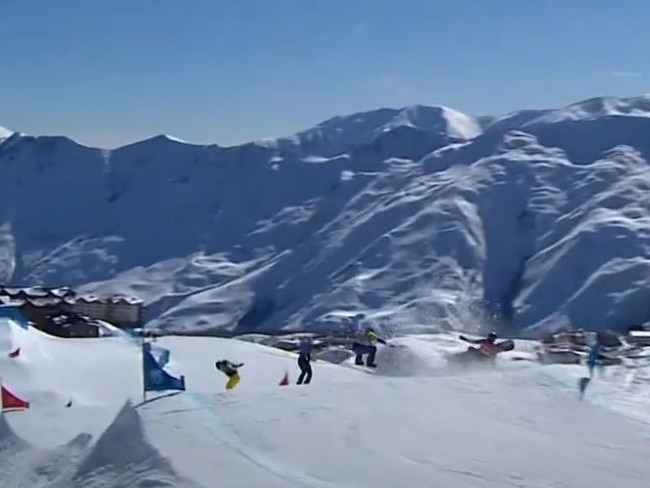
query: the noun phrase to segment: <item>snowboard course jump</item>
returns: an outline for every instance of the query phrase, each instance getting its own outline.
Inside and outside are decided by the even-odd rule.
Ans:
[[[594,378],[583,401],[577,398],[576,383],[585,370],[577,366],[544,366],[528,361],[509,361],[511,351],[499,354],[492,365],[466,369],[451,368],[447,355],[464,352],[464,344],[452,335],[409,336],[391,340],[392,347],[378,347],[375,368],[354,365],[354,356],[340,364],[312,359],[313,381],[297,386],[297,354],[242,341],[193,337],[161,337],[155,346],[169,352],[163,369],[172,377],[184,378],[184,390],[148,394],[143,403],[141,350],[132,340],[119,336],[90,339],[58,339],[0,318],[0,366],[3,386],[30,405],[0,415],[0,485],[4,488],[100,488],[134,486],[196,488],[257,486],[272,487],[368,487],[429,486],[461,487],[546,486],[586,487],[615,485],[644,488],[650,475],[647,417],[648,391],[640,369],[635,380],[621,381],[629,371],[613,369],[603,378]],[[214,367],[215,361],[224,357],[241,364],[239,385],[226,391],[224,375]],[[528,346],[522,342],[514,349],[521,354]],[[278,384],[286,373],[289,384]]]

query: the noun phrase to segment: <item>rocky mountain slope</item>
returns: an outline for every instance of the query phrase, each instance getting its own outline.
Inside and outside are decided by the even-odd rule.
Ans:
[[[447,108],[417,106],[336,117],[294,136],[230,147],[190,145],[163,135],[111,151],[82,146],[67,138],[12,134],[0,144],[0,283],[74,285],[85,291],[133,293],[145,298],[150,325],[184,331],[260,332],[337,327],[343,316],[361,312],[388,327],[408,327],[473,329],[483,324],[523,335],[535,335],[568,325],[593,329],[618,328],[650,320],[650,166],[650,96],[625,99],[602,98],[585,101],[556,110],[527,110],[500,117],[473,118]]]

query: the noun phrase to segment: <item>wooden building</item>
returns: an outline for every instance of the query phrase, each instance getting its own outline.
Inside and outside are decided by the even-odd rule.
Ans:
[[[127,328],[131,329],[141,327],[143,323],[143,301],[135,297],[129,297],[117,295],[109,297],[101,297],[92,295],[78,297],[75,302],[74,311],[80,314],[86,315],[95,319],[103,320],[122,328]]]
[[[39,329],[49,334],[61,337],[99,337],[99,327],[94,324],[94,320],[103,320],[123,328],[132,328],[141,327],[143,320],[143,301],[137,298],[117,296],[109,297],[101,297],[91,296],[78,297],[72,288],[65,287],[54,288],[40,287],[0,287],[0,303],[8,304],[19,309],[29,322]]]

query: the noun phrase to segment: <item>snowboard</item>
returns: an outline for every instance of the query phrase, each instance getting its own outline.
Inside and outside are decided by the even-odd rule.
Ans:
[[[513,350],[515,347],[514,341],[513,341],[509,339],[501,342],[497,344],[498,349],[499,348],[500,352],[504,352]]]
[[[338,365],[370,374],[375,374],[377,368],[374,368],[368,367],[364,364],[365,365],[357,365],[353,363],[345,362],[343,362],[338,364]]]

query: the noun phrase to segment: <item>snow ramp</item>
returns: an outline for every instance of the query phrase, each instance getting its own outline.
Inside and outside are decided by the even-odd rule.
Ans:
[[[179,475],[171,465],[170,461],[164,458],[145,436],[140,417],[133,406],[127,402],[102,434],[93,442],[89,434],[83,433],[61,446],[47,449],[34,446],[14,433],[4,416],[0,416],[0,485],[4,488],[20,488],[26,486],[33,488],[109,488],[128,487],[201,488],[198,484]]]
[[[649,427],[577,398],[575,387],[568,389],[574,370],[554,370],[532,365],[517,369],[498,369],[463,375],[373,375],[325,362],[315,361],[313,384],[295,386],[296,354],[239,341],[213,338],[165,337],[159,343],[173,353],[170,365],[186,376],[188,391],[154,395],[140,404],[140,354],[136,347],[120,338],[84,339],[57,339],[12,325],[4,340],[21,343],[30,388],[72,391],[79,402],[70,407],[39,403],[28,411],[0,417],[0,485],[4,488],[121,488],[127,486],[168,487],[301,487],[378,488],[442,486],[449,488],[501,488],[505,486],[587,488],[598,486],[646,487],[650,472]],[[458,348],[457,341],[435,338],[397,338],[394,342],[408,349],[394,352],[398,365],[407,364],[412,354],[432,368],[449,348]],[[214,360],[223,358],[244,363],[241,382],[236,390],[224,392],[225,376],[214,370]],[[293,383],[279,388],[278,381],[286,369]]]
[[[12,320],[0,319],[0,365],[3,381],[11,389],[31,402],[33,409],[67,405],[70,400],[76,405],[96,405],[114,404],[116,397],[122,400],[138,396],[141,389],[141,380],[135,372],[140,371],[140,351],[120,338],[84,339],[73,339],[53,337],[32,327],[24,328]],[[8,353],[16,348],[20,348],[19,357],[10,358]]]

